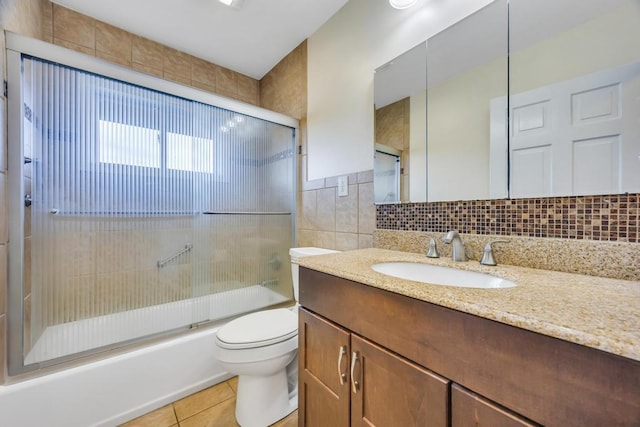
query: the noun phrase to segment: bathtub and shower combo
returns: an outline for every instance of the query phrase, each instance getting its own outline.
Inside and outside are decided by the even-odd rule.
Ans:
[[[10,382],[0,387],[0,412],[6,425],[115,425],[229,377],[212,356],[216,329],[235,316],[293,301],[288,251],[294,241],[297,120],[263,109],[162,80],[33,39],[7,33],[7,64],[9,79],[9,214],[8,367]]]

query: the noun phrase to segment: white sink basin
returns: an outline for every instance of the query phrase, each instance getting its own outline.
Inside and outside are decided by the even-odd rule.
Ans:
[[[372,265],[372,269],[383,274],[404,279],[437,285],[472,288],[510,288],[518,285],[511,281],[487,274],[461,270],[451,268],[411,262],[386,262]]]

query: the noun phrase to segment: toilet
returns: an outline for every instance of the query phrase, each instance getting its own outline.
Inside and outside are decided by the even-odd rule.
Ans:
[[[214,351],[215,355],[223,368],[230,373],[238,375],[239,379],[236,400],[236,420],[243,427],[265,427],[285,417],[297,408],[298,365],[297,360],[298,338],[298,265],[292,263],[291,267],[294,293],[296,305],[290,308],[265,310],[248,314],[233,320],[217,330]],[[310,247],[291,248],[289,253],[292,260],[302,257],[337,252],[332,250]]]

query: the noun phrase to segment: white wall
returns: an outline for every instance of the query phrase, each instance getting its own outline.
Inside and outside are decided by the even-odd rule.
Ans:
[[[368,170],[373,168],[373,133],[374,129],[373,86],[373,70],[492,1],[490,0],[419,0],[415,6],[406,10],[394,10],[386,0],[351,0],[308,40],[308,180]]]
[[[593,19],[582,25],[572,28],[520,50],[510,53],[510,77],[511,93],[518,93],[614,67],[632,63],[638,61],[638,52],[640,52],[640,27],[637,23],[640,19],[640,2],[636,0],[629,0],[621,6]]]
[[[497,59],[443,82],[437,86],[429,89],[429,102],[427,111],[428,135],[428,198],[430,202],[441,201],[486,199],[490,197],[490,103],[492,98],[507,96],[507,66],[505,58]]]

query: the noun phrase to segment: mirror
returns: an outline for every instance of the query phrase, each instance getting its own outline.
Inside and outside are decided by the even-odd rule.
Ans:
[[[490,191],[497,176],[506,176],[507,170],[506,146],[502,148],[502,156],[491,156],[492,140],[496,138],[506,141],[506,124],[497,127],[491,121],[491,110],[506,114],[507,76],[507,24],[508,12],[506,0],[497,0],[427,40],[427,119],[428,201],[472,200],[507,197],[507,187],[504,178],[502,191]]]
[[[386,147],[386,121],[395,114],[381,110],[377,94],[385,88],[382,78],[384,65],[377,70],[374,82],[376,101],[376,143],[376,151],[383,152],[386,167],[374,176],[374,187],[382,189],[377,203],[441,201],[631,193],[640,192],[640,19],[640,0],[508,0],[495,0],[473,14],[427,40],[427,120],[426,157],[410,157],[409,162],[402,162],[407,150],[406,145],[392,145],[396,152]],[[407,124],[396,118],[394,135],[406,131]],[[414,109],[398,96],[396,110]]]
[[[510,197],[532,197],[607,194],[640,192],[640,0],[510,0],[510,144]]]
[[[374,196],[376,204],[407,202],[418,202],[426,200],[426,69],[426,44],[423,42],[415,47],[375,70],[374,81],[375,126],[374,181]]]

